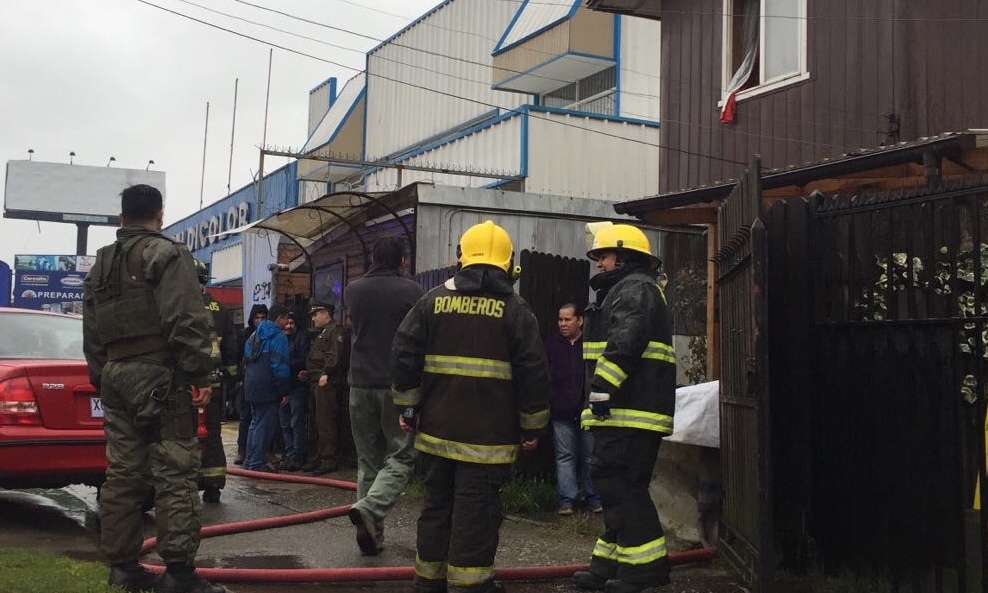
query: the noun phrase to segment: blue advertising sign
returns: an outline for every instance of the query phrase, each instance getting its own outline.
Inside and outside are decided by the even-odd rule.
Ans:
[[[64,313],[82,314],[83,283],[86,275],[95,261],[95,256],[55,255],[15,255],[14,306],[24,308]]]
[[[12,275],[10,267],[6,262],[0,260],[0,306],[7,307],[11,305],[11,277]]]

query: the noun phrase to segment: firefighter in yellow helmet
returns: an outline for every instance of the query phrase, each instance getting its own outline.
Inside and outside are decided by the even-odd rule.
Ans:
[[[672,347],[670,315],[657,276],[661,261],[653,254],[646,235],[633,225],[605,224],[597,227],[588,254],[600,272],[589,281],[596,294],[595,302],[586,309],[584,324],[584,356],[588,405],[581,417],[582,428],[593,430],[594,448],[591,464],[591,477],[599,492],[604,510],[604,529],[593,550],[589,570],[574,574],[574,584],[580,588],[615,593],[634,593],[669,583],[670,567],[662,528],[648,489],[662,437],[672,432],[675,401],[675,355]]]
[[[494,580],[494,560],[502,518],[499,492],[520,450],[534,450],[548,421],[549,387],[547,365],[536,319],[526,302],[514,293],[509,271],[513,269],[513,247],[506,231],[489,220],[468,229],[460,238],[458,254],[460,268],[453,278],[424,295],[409,312],[396,333],[392,355],[393,398],[401,414],[400,422],[404,430],[417,433],[416,444],[425,473],[425,502],[418,521],[415,590],[419,593],[441,593],[449,589],[480,593],[503,591]]]

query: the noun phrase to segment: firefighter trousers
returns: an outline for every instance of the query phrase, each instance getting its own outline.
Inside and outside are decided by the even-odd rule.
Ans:
[[[667,583],[670,569],[665,540],[657,511],[648,490],[663,435],[654,431],[626,428],[609,428],[594,428],[594,448],[591,460],[591,477],[599,492],[604,510],[604,530],[597,541],[591,557],[590,571],[605,578],[615,578],[632,583],[657,586]]]
[[[226,477],[226,458],[222,440],[222,427],[223,403],[219,387],[215,387],[214,396],[204,409],[206,436],[201,455],[201,466],[198,483],[199,489],[214,488],[221,489],[225,487]]]
[[[501,487],[510,475],[511,466],[507,464],[479,464],[463,462],[422,453],[420,458],[425,474],[425,498],[423,508],[417,523],[417,554],[415,564],[415,585],[417,590],[435,590],[466,591],[484,589],[494,577],[494,561],[499,539],[499,531],[503,518],[500,497]]]

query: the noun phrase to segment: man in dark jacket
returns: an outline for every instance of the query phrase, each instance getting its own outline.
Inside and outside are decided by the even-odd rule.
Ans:
[[[587,506],[594,513],[602,512],[600,498],[590,479],[590,461],[593,445],[593,438],[591,432],[580,429],[580,416],[584,403],[583,385],[584,381],[583,342],[582,336],[583,314],[574,303],[566,303],[559,309],[558,318],[559,332],[551,334],[545,343],[550,376],[551,392],[550,404],[557,483],[558,515],[572,515],[581,485]]]
[[[83,339],[91,382],[101,391],[108,466],[100,501],[101,547],[110,565],[109,585],[132,591],[155,589],[162,593],[223,593],[225,589],[197,577],[194,564],[200,541],[201,509],[197,485],[200,457],[196,433],[196,407],[208,405],[212,395],[210,374],[218,362],[212,320],[203,306],[193,259],[185,245],[162,235],[163,199],[159,189],[146,185],[134,185],[121,192],[121,228],[114,243],[100,249],[84,284]],[[155,493],[157,551],[168,568],[160,581],[137,562],[144,534],[141,507],[151,487]]]
[[[425,291],[415,282],[402,276],[405,268],[405,242],[397,237],[384,237],[376,242],[373,248],[373,264],[365,276],[345,287],[344,300],[348,307],[352,331],[349,379],[350,387],[349,410],[358,466],[357,499],[348,514],[356,529],[358,545],[364,555],[375,555],[383,545],[384,520],[406,486],[414,465],[413,437],[401,430],[397,421],[390,388],[391,380],[388,358],[397,328],[408,312]]]
[[[240,465],[244,463],[249,434],[249,428],[252,420],[251,413],[251,407],[244,397],[243,382],[241,379],[241,387],[237,395],[237,410],[239,422],[238,428],[237,453],[234,463]],[[240,369],[243,373],[243,360],[244,344],[257,328],[268,316],[268,307],[264,304],[256,304],[251,307],[243,337],[243,341],[238,348],[240,356]]]
[[[284,397],[280,405],[280,423],[284,446],[284,454],[279,468],[288,471],[298,471],[304,462],[306,445],[306,431],[308,400],[308,383],[304,370],[309,348],[309,340],[306,332],[299,329],[298,319],[294,312],[290,312],[284,331],[289,343],[290,355],[290,369],[291,377],[288,397]]]
[[[438,593],[453,589],[473,593],[492,593],[504,590],[492,579],[502,517],[500,491],[520,450],[534,450],[549,418],[549,389],[546,363],[536,318],[525,301],[515,294],[508,272],[513,269],[513,249],[507,231],[488,220],[465,231],[458,246],[460,269],[454,277],[422,297],[404,319],[395,338],[392,356],[395,404],[404,410],[399,422],[406,431],[416,431],[416,443],[425,473],[425,504],[418,520],[415,588],[418,593]]]
[[[290,352],[288,342],[283,330],[288,320],[288,310],[279,305],[271,307],[268,319],[260,323],[246,342],[244,352],[245,369],[244,386],[245,399],[251,407],[252,420],[250,427],[244,469],[259,471],[277,471],[267,463],[267,454],[270,450],[279,427],[279,403],[289,394],[290,372]]]
[[[595,433],[591,473],[604,507],[604,530],[593,549],[589,571],[574,573],[574,584],[581,588],[602,590],[606,593],[634,593],[669,583],[670,566],[662,528],[648,489],[662,437],[672,432],[675,403],[675,356],[671,341],[671,321],[663,292],[657,281],[657,270],[661,263],[652,253],[646,235],[634,226],[608,224],[596,232],[589,255],[600,272],[589,281],[597,299],[585,312],[584,351],[589,408],[582,412],[582,425]]]

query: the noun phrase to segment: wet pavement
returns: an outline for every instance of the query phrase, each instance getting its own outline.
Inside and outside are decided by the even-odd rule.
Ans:
[[[203,539],[198,562],[201,567],[259,569],[375,567],[411,567],[415,557],[415,523],[422,500],[405,495],[387,518],[385,549],[378,557],[361,556],[355,542],[353,527],[345,516],[294,526]],[[56,490],[0,491],[0,546],[35,547],[79,559],[98,561],[98,522],[96,518],[96,489],[83,485]],[[507,517],[502,527],[497,559],[498,567],[537,567],[586,563],[601,525],[599,515],[579,512],[572,517],[560,518],[551,513],[521,517]],[[354,492],[318,485],[277,482],[230,475],[220,503],[204,505],[203,524],[210,525],[287,515],[351,504]],[[680,592],[734,593],[744,590],[720,561],[675,568],[672,585],[662,590]],[[409,582],[378,582],[374,583],[296,584],[263,584],[229,583],[228,588],[235,593],[299,591],[310,593],[349,591],[411,592]],[[511,593],[547,593],[573,590],[565,581],[507,583]],[[355,481],[355,469],[345,469],[324,477]],[[235,423],[226,424],[223,437],[228,446],[235,444]],[[154,536],[154,521],[151,513],[146,520],[146,534]],[[672,541],[672,551],[688,549],[689,543]],[[153,551],[144,558],[149,563],[161,562]]]

